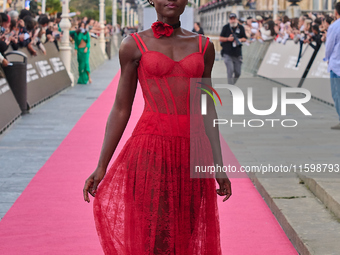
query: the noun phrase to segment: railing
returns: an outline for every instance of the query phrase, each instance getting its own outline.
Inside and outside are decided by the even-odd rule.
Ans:
[[[243,44],[242,49],[243,62],[242,66],[242,70],[243,70],[254,75],[256,75],[258,70],[267,51],[272,41],[268,41],[262,42],[255,41],[255,42],[248,44],[250,45]],[[213,42],[215,49],[215,60],[221,60],[222,58],[220,54],[222,47],[220,46],[219,37],[217,36],[209,36],[210,40]]]
[[[259,15],[265,17],[273,16],[273,11],[271,10],[241,10],[243,11],[239,11],[239,16],[240,18],[245,17],[250,17],[254,18]],[[278,10],[278,15],[281,16],[285,15],[286,10],[280,10],[279,12]]]
[[[220,7],[229,6],[238,5],[242,5],[242,0],[214,0],[216,1],[211,1],[204,5],[199,7],[199,13],[202,12],[208,11],[212,9],[214,9]]]
[[[249,16],[254,18],[258,15],[266,17],[273,16],[273,10],[240,10],[239,13],[239,17],[249,17]],[[305,15],[311,13],[316,13],[331,14],[334,12],[330,10],[325,10],[321,11],[317,10],[301,10],[301,15]],[[279,10],[278,13],[278,15],[282,17],[282,16],[286,15],[286,10]]]
[[[256,75],[261,64],[272,41],[268,41],[262,42],[256,41],[248,45],[243,45],[242,48],[242,53],[243,59],[242,70],[243,70],[254,75]]]

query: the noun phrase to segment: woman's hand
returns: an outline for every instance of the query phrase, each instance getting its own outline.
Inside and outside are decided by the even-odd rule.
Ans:
[[[217,194],[221,196],[226,196],[223,200],[224,203],[232,194],[231,187],[231,183],[229,179],[225,173],[217,173],[216,176],[216,181],[217,181],[219,185],[219,189],[216,190]]]
[[[85,183],[83,191],[84,200],[89,203],[90,201],[88,194],[89,193],[94,197],[97,190],[97,187],[98,185],[104,177],[106,172],[106,170],[102,168],[97,168],[88,178],[85,182]]]
[[[89,48],[85,47],[84,52],[85,53],[87,53],[88,49]]]
[[[9,63],[10,62],[6,59],[3,59],[2,64],[3,67],[7,67]]]

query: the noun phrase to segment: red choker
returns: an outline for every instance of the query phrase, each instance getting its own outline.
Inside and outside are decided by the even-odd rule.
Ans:
[[[160,38],[162,36],[167,36],[167,37],[171,35],[174,29],[180,27],[180,21],[177,23],[173,25],[170,25],[166,23],[164,23],[160,21],[157,21],[153,23],[151,27],[153,31],[154,35],[156,38]]]

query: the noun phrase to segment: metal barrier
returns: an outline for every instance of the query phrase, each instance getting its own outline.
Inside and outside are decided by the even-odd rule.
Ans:
[[[50,97],[62,90],[71,85],[71,81],[54,43],[48,43],[44,44],[46,51],[46,56],[39,50],[37,50],[37,56],[32,56],[26,47],[20,49],[20,52],[24,53],[27,57],[27,102],[30,108],[31,108]],[[9,61],[22,61],[22,57],[14,55],[11,55],[7,57]],[[12,51],[10,46],[8,51]]]
[[[272,42],[265,55],[257,74],[260,76],[270,79],[287,86],[294,87],[298,87],[300,82],[303,77],[304,73],[309,62],[313,54],[313,49],[309,46],[307,44],[303,45],[302,56],[297,66],[300,46],[292,41],[287,41],[285,45],[276,42]]]
[[[312,96],[321,101],[329,104],[334,106],[334,102],[332,96],[330,82],[330,75],[327,70],[328,64],[323,59],[325,55],[325,46],[323,43],[310,69],[306,78],[303,82],[302,87],[307,89],[311,92]]]
[[[13,122],[21,115],[21,110],[9,86],[5,78],[0,78],[0,134]]]
[[[242,48],[243,62],[242,66],[242,70],[253,74],[256,75],[259,68],[268,49],[271,43],[271,41],[262,42],[262,43],[255,41],[249,45],[243,44]],[[215,48],[216,53],[215,54],[215,60],[221,60],[221,56],[220,53],[222,49],[222,48],[219,41],[219,37],[215,36],[208,36],[213,43]]]
[[[20,49],[18,53],[22,52],[28,56],[27,61],[27,69],[26,73],[27,83],[27,103],[30,108],[52,96],[67,87],[71,85],[71,81],[54,43],[46,43],[45,46],[47,55],[45,55],[37,49],[37,56],[33,57],[31,56],[26,47]],[[2,132],[21,115],[21,110],[6,79],[7,78],[0,78],[0,133]],[[107,58],[101,50],[98,40],[92,38],[90,52],[90,65],[91,71],[93,71],[106,61]],[[111,49],[111,56],[117,55],[122,38],[119,34],[115,34],[112,38],[109,46]],[[71,60],[71,71],[74,76],[74,81],[78,81],[78,64],[74,49],[71,44],[71,51],[72,55]],[[10,61],[23,61],[14,55],[9,56]],[[9,47],[8,51],[12,51],[13,49]]]
[[[242,49],[243,60],[242,69],[243,70],[254,75],[256,75],[258,71],[266,53],[271,43],[271,41],[261,42],[256,41],[248,45],[243,44]]]
[[[304,45],[302,52],[302,56],[298,66],[296,66],[299,52],[299,45],[294,44],[292,41],[287,41],[286,46],[275,42],[271,43],[267,51],[264,55],[264,59],[258,71],[258,75],[279,83],[282,85],[292,87],[297,87],[301,86],[310,91],[313,98],[333,106],[333,101],[331,93],[330,82],[330,76],[327,70],[327,63],[323,61],[325,54],[325,47],[323,44],[317,54],[309,45]]]

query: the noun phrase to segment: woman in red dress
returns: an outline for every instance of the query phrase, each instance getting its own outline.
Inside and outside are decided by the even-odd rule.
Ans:
[[[191,178],[192,155],[202,164],[214,164],[223,165],[220,145],[218,128],[212,126],[212,120],[218,117],[212,100],[208,100],[207,105],[208,113],[204,117],[200,114],[202,122],[197,125],[190,125],[192,110],[190,104],[190,82],[192,78],[204,78],[210,80],[215,56],[214,46],[208,38],[181,28],[179,19],[187,4],[188,0],[148,0],[156,9],[158,21],[154,23],[151,29],[129,35],[122,41],[119,52],[121,74],[114,104],[108,119],[103,145],[97,168],[86,181],[83,192],[85,201],[90,202],[88,192],[94,197],[93,207],[96,229],[105,255],[221,255],[220,232],[216,192],[226,200],[231,196],[231,182],[223,171],[212,178]],[[108,165],[129,119],[136,90],[138,79],[142,90],[145,103],[143,112],[131,136],[107,172]],[[215,178],[219,185],[217,191]]]

